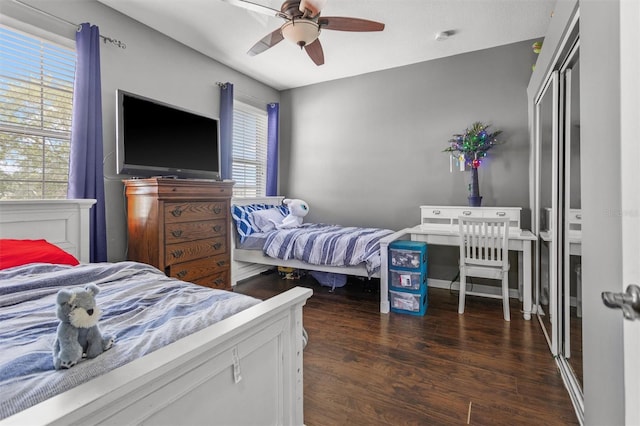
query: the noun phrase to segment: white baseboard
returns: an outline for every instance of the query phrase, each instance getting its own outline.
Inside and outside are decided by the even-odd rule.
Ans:
[[[235,261],[232,265],[232,285],[234,286],[240,281],[252,277],[274,267],[273,266],[244,262]],[[491,297],[501,298],[501,287],[467,283],[467,294],[471,295],[478,294]],[[450,281],[439,279],[434,279],[428,278],[428,286],[435,288],[441,288],[459,291],[459,282],[450,283]],[[510,289],[510,298],[519,298],[517,289]]]
[[[493,286],[467,283],[467,290],[466,294],[471,295],[480,295],[489,297],[502,298],[501,287],[497,286]],[[450,281],[439,279],[433,279],[429,278],[427,284],[430,287],[437,288],[441,288],[459,291],[459,287],[460,283],[458,281],[451,283]],[[509,291],[510,298],[519,298],[518,290],[514,288],[510,288]]]

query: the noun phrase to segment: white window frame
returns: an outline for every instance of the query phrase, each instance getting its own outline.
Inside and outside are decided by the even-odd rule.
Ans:
[[[17,54],[8,56],[3,53],[2,58],[8,62],[0,70],[0,92],[2,96],[0,104],[0,143],[8,144],[9,140],[31,145],[29,152],[15,150],[4,152],[0,159],[0,199],[25,199],[66,198],[68,179],[69,156],[71,140],[71,124],[73,93],[73,84],[76,58],[74,44],[71,40],[62,41],[60,36],[40,30],[31,31],[28,25],[2,25],[1,29],[28,38],[29,42],[7,35],[3,40],[3,52],[13,49]],[[31,97],[37,102],[24,103],[23,110],[40,119],[36,120],[16,122],[16,112],[11,105],[13,101],[19,102],[16,96],[6,89],[9,85],[40,94]],[[31,69],[30,79],[24,78],[25,74],[10,71]],[[60,108],[51,102],[62,103],[63,115],[58,114]],[[51,163],[52,157],[59,153],[63,155]],[[27,173],[29,167],[36,172]],[[35,73],[35,63],[39,69]],[[42,113],[46,108],[49,113]]]
[[[233,193],[234,197],[260,197],[266,194],[267,141],[268,119],[266,108],[261,109],[242,101],[234,100],[232,156],[232,178],[235,182]]]

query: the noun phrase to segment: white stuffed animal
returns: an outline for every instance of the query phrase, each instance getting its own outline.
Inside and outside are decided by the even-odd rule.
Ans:
[[[283,204],[287,205],[290,213],[283,219],[282,223],[277,225],[277,229],[294,228],[299,227],[303,221],[303,217],[307,215],[309,211],[308,205],[305,201],[298,199],[284,199]]]

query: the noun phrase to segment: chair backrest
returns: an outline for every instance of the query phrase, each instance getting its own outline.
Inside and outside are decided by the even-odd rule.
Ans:
[[[460,266],[467,265],[508,268],[508,252],[509,222],[509,218],[479,218],[460,216],[459,221],[460,245]]]

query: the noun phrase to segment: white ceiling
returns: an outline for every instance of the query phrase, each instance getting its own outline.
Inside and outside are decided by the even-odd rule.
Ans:
[[[251,57],[245,53],[261,38],[281,25],[284,20],[238,7],[219,0],[97,0],[102,3],[226,65],[276,89],[282,90],[355,75],[402,66],[471,51],[542,37],[546,33],[556,0],[328,0],[322,12],[322,16],[341,16],[362,18],[385,23],[385,31],[359,33],[324,30],[320,35],[325,57],[325,64],[317,67],[303,50],[285,40],[259,55]],[[282,2],[278,0],[251,0],[279,11]],[[455,35],[444,41],[435,41],[435,34],[442,31],[454,31]]]

